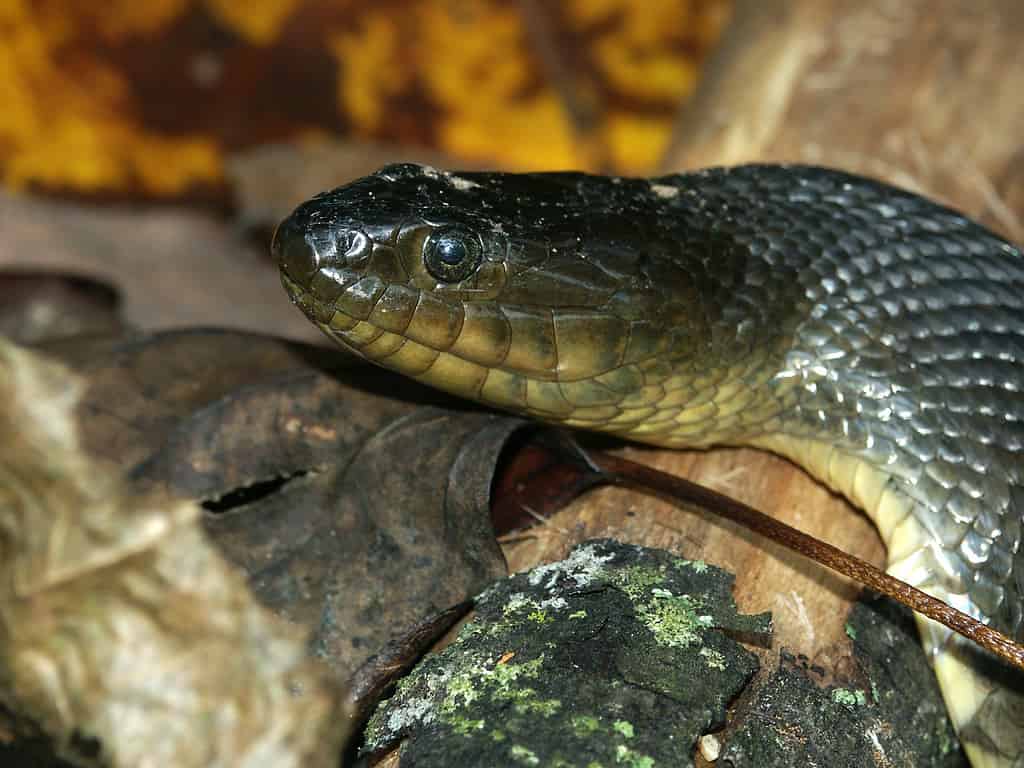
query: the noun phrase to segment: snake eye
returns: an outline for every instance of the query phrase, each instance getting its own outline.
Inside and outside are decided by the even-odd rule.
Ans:
[[[457,228],[444,228],[431,233],[425,242],[423,254],[425,267],[434,278],[445,283],[454,283],[462,281],[474,272],[482,261],[482,246],[478,237],[467,231]]]

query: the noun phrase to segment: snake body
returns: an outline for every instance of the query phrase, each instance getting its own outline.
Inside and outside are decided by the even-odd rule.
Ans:
[[[1024,495],[1024,259],[1019,249],[963,215],[917,195],[840,171],[812,167],[753,165],[642,180],[575,174],[450,173],[416,165],[396,165],[307,201],[279,226],[272,246],[291,299],[330,337],[374,362],[467,398],[545,420],[663,446],[755,445],[785,455],[865,509],[888,544],[889,572],[1018,638],[1024,636],[1024,553],[1020,549]],[[946,630],[922,620],[921,627],[953,719],[975,765],[1015,765],[1024,755],[1020,689]]]

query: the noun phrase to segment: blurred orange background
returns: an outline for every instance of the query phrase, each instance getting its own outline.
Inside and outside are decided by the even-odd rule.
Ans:
[[[246,4],[219,0],[0,0],[0,179],[7,188],[152,198],[183,198],[198,190],[222,190],[227,159],[234,152],[274,141],[305,145],[334,140],[369,141],[434,150],[467,162],[516,169],[579,168],[641,174],[655,168],[670,138],[675,116],[695,85],[700,64],[729,18],[729,0],[568,0],[562,3],[491,0],[468,2],[425,0],[255,0]]]

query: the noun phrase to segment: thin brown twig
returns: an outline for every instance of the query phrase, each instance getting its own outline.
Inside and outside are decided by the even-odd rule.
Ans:
[[[600,452],[587,452],[584,457],[597,469],[619,483],[643,488],[670,496],[674,499],[695,503],[715,514],[744,526],[792,550],[902,603],[915,611],[944,625],[1020,669],[1024,669],[1024,647],[1007,636],[940,600],[892,576],[864,561],[740,502],[692,482],[628,460]]]

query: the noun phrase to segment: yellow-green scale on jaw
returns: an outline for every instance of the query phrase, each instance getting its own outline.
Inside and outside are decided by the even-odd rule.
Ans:
[[[1019,638],[1024,636],[1024,553],[1020,546],[1024,493],[1024,261],[1019,250],[964,217],[914,195],[869,180],[819,168],[766,166],[717,169],[650,181],[569,174],[453,174],[417,166],[393,166],[298,207],[276,232],[273,248],[291,299],[330,337],[379,364],[463,397],[536,418],[670,447],[746,444],[783,454],[860,506],[873,518],[889,548],[889,569],[909,582]],[[953,718],[975,766],[1008,766],[1024,759],[1024,700],[972,663],[973,648],[924,621],[921,628]]]

